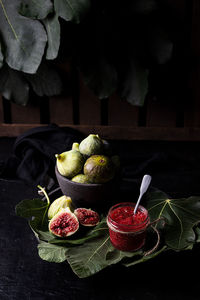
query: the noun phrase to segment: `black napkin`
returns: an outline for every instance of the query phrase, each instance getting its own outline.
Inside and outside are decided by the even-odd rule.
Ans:
[[[50,178],[55,179],[55,169],[54,171],[56,161],[55,154],[70,150],[72,146],[73,142],[80,142],[84,137],[80,132],[71,128],[61,128],[56,125],[52,124],[48,126],[37,127],[30,130],[19,136],[16,140],[13,149],[13,154],[9,157],[7,161],[3,163],[1,173],[1,177],[11,179],[15,179],[17,178],[29,183],[39,184],[44,185]]]

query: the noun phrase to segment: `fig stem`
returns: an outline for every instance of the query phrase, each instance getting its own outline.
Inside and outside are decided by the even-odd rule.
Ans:
[[[36,186],[42,191],[47,201],[47,206],[44,213],[42,220],[42,226],[43,226],[45,218],[48,208],[50,204],[50,200],[47,193],[46,192],[44,188],[43,189],[40,185]]]
[[[42,191],[47,201],[48,205],[50,205],[50,200],[47,193],[46,192],[44,188],[43,189],[40,185],[36,186]]]

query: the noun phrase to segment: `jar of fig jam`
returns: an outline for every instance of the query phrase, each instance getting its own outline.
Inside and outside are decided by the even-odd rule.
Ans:
[[[110,208],[107,218],[107,222],[109,229],[110,239],[113,246],[119,250],[124,251],[134,251],[140,249],[145,243],[146,234],[146,230],[150,222],[148,212],[143,206],[139,206],[135,215],[134,212],[135,203],[127,202],[117,204]]]

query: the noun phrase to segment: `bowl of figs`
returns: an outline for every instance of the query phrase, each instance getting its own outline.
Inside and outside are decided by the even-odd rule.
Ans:
[[[96,134],[90,134],[79,143],[74,142],[70,150],[55,155],[56,157],[56,162],[55,171],[58,183],[63,194],[67,196],[71,197],[74,207],[83,207],[87,208],[98,209],[98,211],[102,211],[110,207],[112,204],[117,202],[120,173],[120,160],[118,155],[113,155],[113,151],[109,142],[101,138]]]

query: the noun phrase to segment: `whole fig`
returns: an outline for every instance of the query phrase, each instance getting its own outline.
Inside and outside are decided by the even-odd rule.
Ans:
[[[110,158],[104,155],[93,155],[87,159],[84,165],[84,173],[89,179],[92,183],[104,183],[109,181],[114,177],[115,173],[115,168]]]
[[[60,174],[68,178],[71,178],[80,173],[83,167],[84,163],[84,159],[82,155],[79,151],[74,150],[70,150],[59,154],[57,154],[55,155],[57,159],[57,167]]]
[[[64,208],[65,208],[69,207],[71,211],[73,208],[72,201],[70,197],[64,195],[60,197],[53,201],[49,208],[48,213],[48,218],[51,219],[61,210]]]
[[[87,184],[90,183],[90,182],[87,176],[83,174],[79,174],[75,176],[72,178],[73,183],[74,182]]]
[[[97,154],[101,154],[103,150],[103,145],[102,141],[99,137],[99,136],[94,134],[90,134],[88,137],[81,141],[80,145],[79,146],[79,151],[84,155],[89,156]]]
[[[60,211],[53,217],[49,223],[49,231],[55,235],[59,237],[67,237],[75,233],[79,228],[79,222],[75,214],[71,212],[69,208],[65,208],[67,209],[63,209]]]
[[[74,213],[77,217],[81,225],[86,226],[95,226],[99,223],[100,219],[99,214],[96,212],[90,209],[82,208],[78,208],[76,209],[75,209]]]

